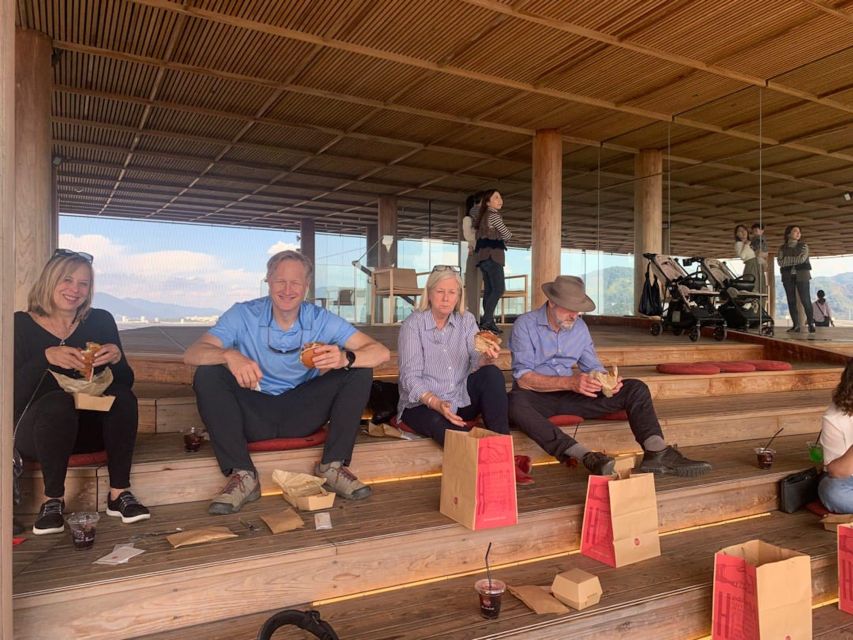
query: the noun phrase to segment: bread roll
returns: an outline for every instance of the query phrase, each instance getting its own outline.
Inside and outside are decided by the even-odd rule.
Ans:
[[[314,349],[320,346],[324,346],[324,344],[319,342],[311,342],[304,344],[300,356],[300,360],[305,367],[310,369],[315,368],[314,359],[315,354]]]
[[[492,332],[483,330],[477,333],[474,338],[474,346],[475,350],[481,353],[484,353],[489,350],[492,345],[500,347],[501,342],[501,338]]]

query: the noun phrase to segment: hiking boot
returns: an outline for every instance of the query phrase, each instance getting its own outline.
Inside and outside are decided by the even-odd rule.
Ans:
[[[250,471],[234,469],[228,478],[227,483],[220,494],[213,499],[209,506],[208,512],[212,515],[224,515],[238,512],[245,503],[260,499],[260,483],[254,474]]]
[[[122,522],[126,524],[148,519],[150,518],[150,512],[145,506],[141,504],[129,490],[124,490],[115,500],[108,498],[106,513],[108,516],[121,517]]]
[[[600,452],[590,451],[583,456],[582,462],[591,475],[596,475],[607,476],[613,474],[615,466],[615,459]]]
[[[64,529],[65,523],[63,513],[65,506],[64,499],[54,498],[50,498],[42,504],[37,518],[33,526],[32,531],[35,535],[40,535],[56,533],[61,533]]]
[[[370,496],[372,492],[371,488],[363,483],[340,461],[336,461],[326,464],[317,463],[315,467],[315,475],[326,479],[324,486],[329,490],[334,492],[345,499],[356,500],[364,499]]]
[[[674,446],[668,446],[663,450],[656,452],[645,451],[639,470],[643,472],[650,472],[656,474],[672,474],[684,477],[696,477],[709,472],[712,468],[708,462],[691,460],[685,457]]]

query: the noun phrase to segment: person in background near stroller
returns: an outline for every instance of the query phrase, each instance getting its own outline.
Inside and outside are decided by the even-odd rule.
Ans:
[[[819,441],[823,449],[824,466],[826,474],[819,484],[818,492],[821,500],[828,509],[837,513],[853,513],[853,359],[849,359],[840,380],[832,395],[832,403],[826,411],[822,419],[821,433]]]
[[[763,222],[756,222],[751,226],[750,237],[751,238],[750,245],[755,254],[758,261],[761,277],[760,288],[756,288],[753,292],[760,293],[766,293],[767,289],[766,284],[767,259],[769,250],[766,238],[764,236],[765,229]]]
[[[803,241],[800,227],[796,225],[790,225],[785,228],[784,242],[780,247],[777,257],[777,261],[780,267],[782,283],[785,289],[789,310],[792,320],[792,326],[787,332],[800,332],[799,317],[796,304],[798,294],[806,315],[809,334],[816,331],[813,317],[810,292],[811,266],[809,260],[809,252],[808,245]]]
[[[749,275],[753,276],[754,287],[753,292],[761,292],[764,288],[764,274],[758,258],[751,245],[749,237],[750,233],[747,227],[739,224],[735,227],[734,234],[735,243],[734,248],[736,257],[744,261],[744,266],[743,275]]]
[[[834,321],[832,318],[830,308],[825,298],[825,292],[822,290],[817,290],[817,300],[814,301],[812,305],[814,321],[816,326],[827,327],[834,326]]]

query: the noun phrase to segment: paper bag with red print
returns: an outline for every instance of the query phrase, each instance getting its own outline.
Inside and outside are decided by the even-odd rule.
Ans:
[[[474,428],[467,432],[447,430],[445,438],[440,505],[440,512],[472,530],[478,530],[517,524],[517,509],[513,445],[512,436],[498,434],[482,428]]]
[[[660,556],[657,504],[653,474],[630,474],[630,471],[620,471],[620,477],[589,476],[581,538],[581,553],[613,567],[619,567]]]
[[[715,554],[713,590],[712,640],[808,640],[812,638],[811,583],[811,568],[809,556],[757,540],[752,540],[744,543],[724,548]]]
[[[839,524],[837,528],[838,589],[839,601],[839,609],[845,612],[853,614],[853,524]]]

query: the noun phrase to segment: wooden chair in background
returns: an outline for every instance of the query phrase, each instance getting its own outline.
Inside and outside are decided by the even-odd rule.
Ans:
[[[430,273],[418,273],[414,269],[394,268],[381,268],[374,270],[371,280],[371,299],[370,318],[371,324],[376,324],[376,304],[377,298],[387,298],[386,314],[382,317],[387,325],[395,322],[396,298],[403,298],[415,305],[417,299],[422,293],[422,287],[418,285],[418,276]]]

